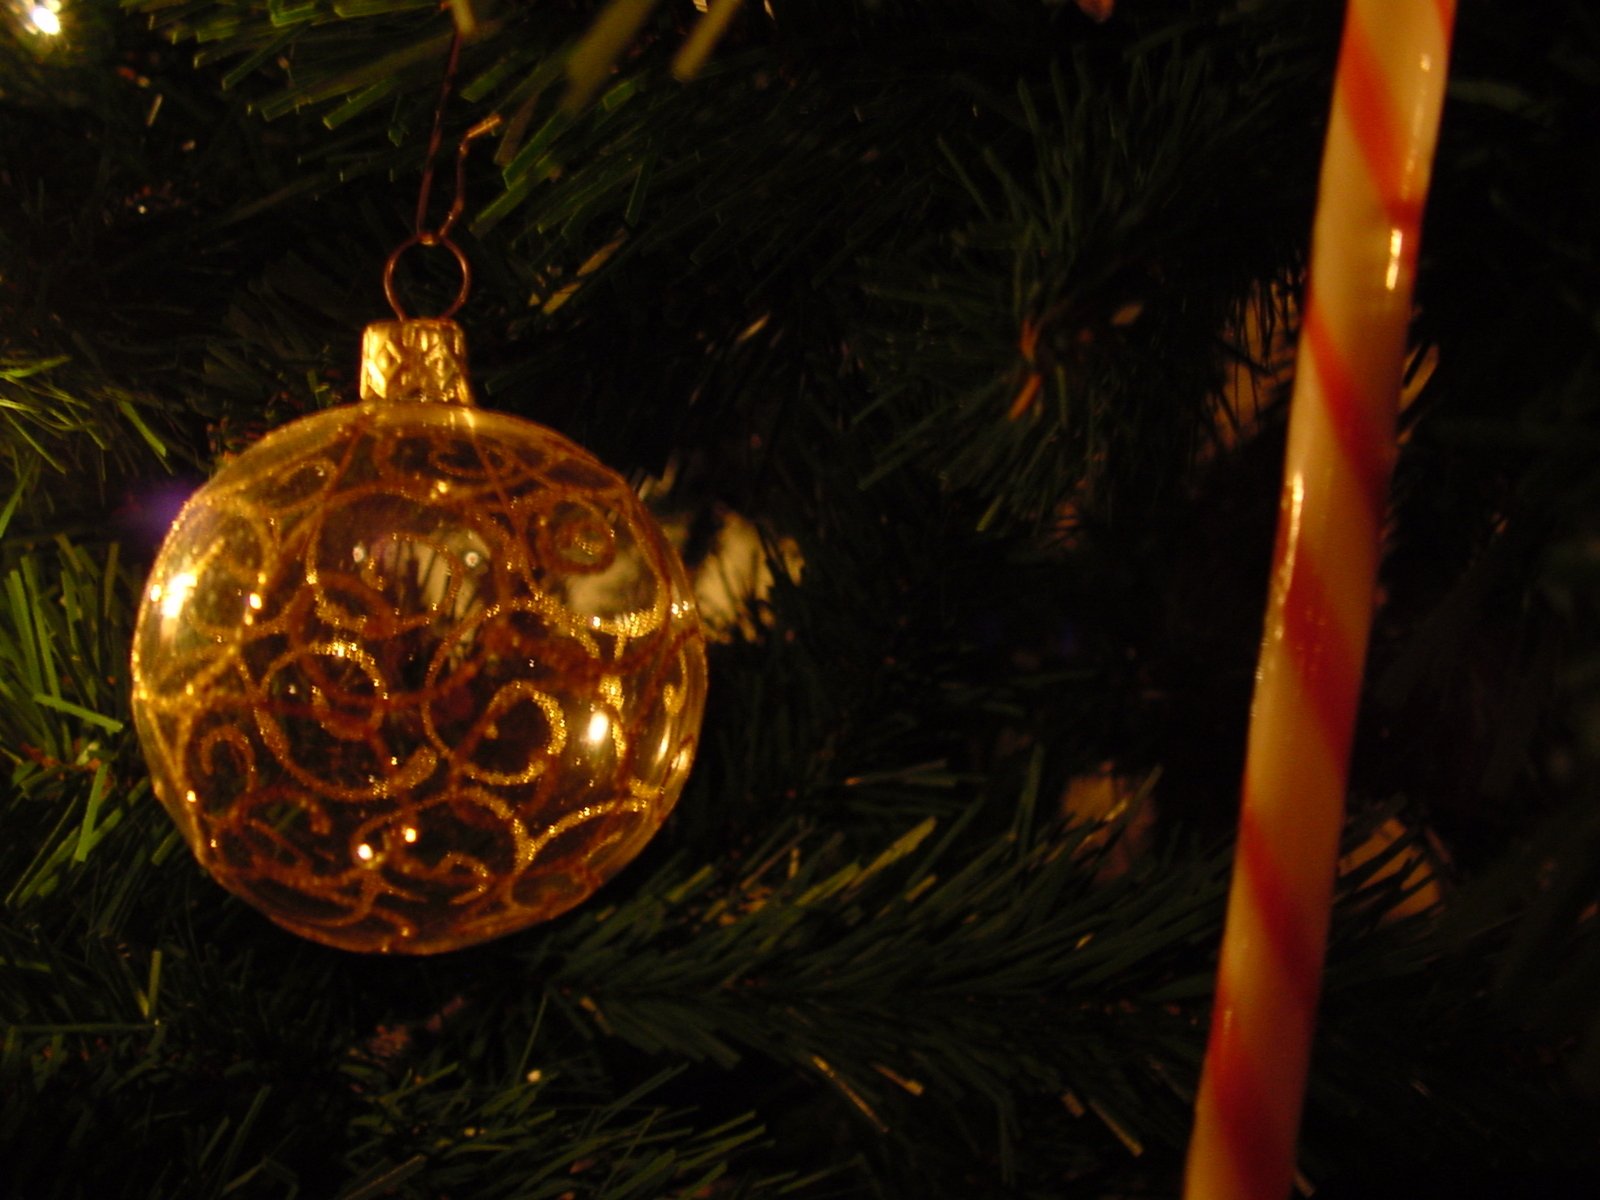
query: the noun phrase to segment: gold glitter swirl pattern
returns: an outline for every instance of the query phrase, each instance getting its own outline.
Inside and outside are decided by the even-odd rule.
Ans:
[[[372,402],[311,416],[274,433],[224,468],[186,507],[155,564],[141,608],[134,648],[134,712],[157,794],[210,874],[289,930],[349,950],[430,953],[472,944],[553,916],[581,901],[638,853],[678,799],[694,753],[705,696],[704,645],[682,564],[624,481],[570,442],[538,425],[457,403]]]

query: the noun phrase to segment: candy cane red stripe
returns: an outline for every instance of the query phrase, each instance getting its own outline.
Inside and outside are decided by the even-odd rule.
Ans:
[[[1308,295],[1301,331],[1309,362],[1320,383],[1324,407],[1340,449],[1358,485],[1366,515],[1375,527],[1382,516],[1387,493],[1391,431],[1380,426],[1375,414],[1385,408],[1362,395],[1358,383],[1349,370],[1314,294]]]
[[[1315,914],[1303,913],[1254,811],[1247,791],[1240,823],[1236,853],[1243,884],[1250,893],[1287,994],[1308,1025],[1316,1006],[1323,953],[1321,944],[1307,936],[1316,927]]]
[[[1390,224],[1410,232],[1420,227],[1422,196],[1408,193],[1407,158],[1398,148],[1404,135],[1381,63],[1373,48],[1369,33],[1362,22],[1359,4],[1349,4],[1334,103],[1343,106]]]
[[[1205,1084],[1224,1149],[1240,1188],[1233,1200],[1284,1200],[1292,1181],[1293,1158],[1284,1159],[1284,1132],[1276,1127],[1269,1089],[1263,1085],[1248,1044],[1234,1020],[1214,1019],[1206,1053],[1207,1072]],[[1215,996],[1215,1013],[1229,1013],[1233,1002],[1225,980],[1219,979]]]
[[[1282,619],[1285,645],[1313,712],[1330,762],[1343,764],[1348,755],[1359,697],[1361,659],[1331,606],[1326,582],[1315,558],[1302,552],[1296,559],[1283,603]]]

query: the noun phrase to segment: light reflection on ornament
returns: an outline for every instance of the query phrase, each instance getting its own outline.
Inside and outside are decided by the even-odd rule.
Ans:
[[[173,577],[164,591],[156,584],[150,590],[152,601],[160,599],[162,605],[161,612],[163,617],[168,620],[175,620],[182,612],[197,581],[196,575],[191,571],[186,571]]]

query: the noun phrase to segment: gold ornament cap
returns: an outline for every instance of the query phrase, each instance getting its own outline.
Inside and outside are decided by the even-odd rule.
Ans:
[[[361,402],[438,403],[471,405],[474,401],[468,377],[465,334],[455,321],[444,318],[409,318],[371,323],[364,329],[360,378]]]

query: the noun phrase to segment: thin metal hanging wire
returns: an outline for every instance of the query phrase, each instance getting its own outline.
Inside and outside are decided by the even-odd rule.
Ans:
[[[386,297],[397,318],[402,321],[411,319],[398,298],[395,285],[396,268],[404,252],[414,246],[441,247],[453,254],[461,274],[461,284],[455,299],[436,319],[450,319],[462,307],[470,294],[472,279],[470,261],[449,235],[465,211],[465,180],[466,160],[472,141],[492,131],[502,122],[499,114],[492,114],[469,128],[457,145],[454,195],[445,216],[437,227],[429,228],[428,217],[437,159],[442,142],[445,109],[450,98],[459,63],[462,33],[458,24],[452,38],[426,153],[416,208],[413,233],[390,253],[383,272],[383,284]]]

